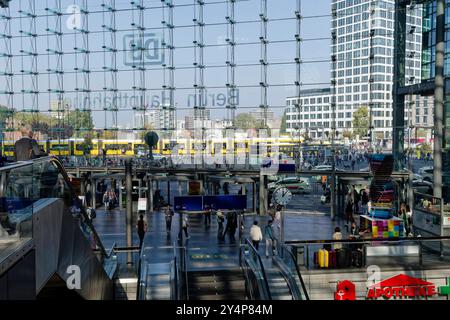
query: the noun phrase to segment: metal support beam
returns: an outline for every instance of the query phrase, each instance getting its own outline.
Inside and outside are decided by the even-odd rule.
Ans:
[[[404,87],[405,83],[405,68],[406,36],[406,5],[397,1],[395,9],[395,17],[394,21],[395,25],[394,30],[394,58],[393,101],[393,135],[392,133],[393,145],[394,170],[398,171],[402,169],[404,160],[404,152],[405,114],[405,95],[399,93],[399,88]]]
[[[96,208],[96,179],[91,179],[92,198],[92,206],[95,210]]]
[[[266,215],[268,209],[267,196],[267,176],[262,174],[260,174],[259,193],[259,215]]]
[[[436,25],[436,54],[435,77],[435,87],[434,98],[435,102],[434,119],[434,155],[433,192],[435,197],[442,198],[442,158],[443,136],[444,97],[445,81],[444,74],[445,52],[445,0],[437,0]]]
[[[119,208],[122,209],[123,209],[123,193],[122,189],[123,183],[123,179],[120,179],[119,182],[119,196],[118,194],[119,200]]]
[[[132,211],[133,207],[132,198],[132,166],[131,159],[126,159],[125,165],[126,187],[126,193],[127,197],[126,206],[126,242],[128,247],[132,247]],[[127,264],[132,264],[132,253],[128,251],[127,256]]]
[[[152,182],[151,178],[147,177],[147,200],[148,198],[147,205],[147,212],[152,213],[153,213],[153,180]]]

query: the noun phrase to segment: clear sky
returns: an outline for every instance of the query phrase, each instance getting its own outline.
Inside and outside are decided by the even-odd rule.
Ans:
[[[268,35],[270,41],[292,40],[288,42],[268,44],[268,82],[273,86],[268,89],[268,104],[275,106],[284,106],[286,96],[295,95],[296,68],[294,64],[282,64],[288,62],[293,63],[296,56],[294,37],[297,28],[294,14],[298,0],[268,0]],[[241,66],[259,63],[261,52],[259,38],[261,33],[260,12],[260,0],[236,1],[235,12],[236,26],[236,43],[259,43],[237,46],[235,51],[236,73],[236,85],[248,87],[239,89],[239,103],[238,112],[245,112],[257,108],[261,102],[259,84],[261,80],[260,66]],[[303,63],[301,77],[305,89],[329,84],[330,26],[330,0],[301,0],[303,17],[301,35],[304,40],[301,52]],[[219,45],[225,43],[227,28],[225,17],[227,13],[227,4],[219,0],[207,0],[204,9],[204,42],[207,46],[204,50],[205,77],[204,82],[206,87],[219,87],[207,91],[208,96],[207,107],[212,109],[212,118],[222,118],[226,116],[220,94],[227,92],[224,86],[227,81],[227,69],[223,67],[227,58],[227,48]],[[88,0],[89,16],[90,82],[92,105],[96,126],[101,127],[111,125],[111,113],[102,111],[105,99],[109,104],[112,95],[103,91],[104,87],[111,88],[111,73],[104,71],[103,67],[111,67],[111,53],[103,51],[102,46],[111,47],[111,33],[103,31],[102,25],[110,26],[111,14],[100,5],[104,2],[108,5],[114,1]],[[174,56],[175,72],[175,100],[178,110],[178,120],[193,107],[192,89],[196,72],[192,67],[195,60],[193,48],[182,48],[193,46],[194,30],[191,26],[195,13],[193,0],[176,0],[174,11],[174,44],[176,48]],[[116,37],[118,78],[117,83],[120,100],[119,124],[127,127],[132,125],[133,112],[131,106],[138,103],[136,99],[130,97],[139,93],[133,93],[132,86],[140,86],[139,73],[130,66],[133,62],[131,55],[123,52],[138,33],[132,25],[133,21],[139,25],[138,10],[132,11],[130,1],[116,0]],[[54,8],[56,0],[36,0],[36,11],[39,16],[36,20],[38,62],[39,108],[43,111],[49,111],[49,101],[56,99],[56,95],[48,92],[48,88],[56,88],[57,76],[45,74],[47,69],[57,69],[57,60],[54,55],[46,55],[48,48],[56,49],[56,37],[45,29],[55,30],[56,26],[56,16],[45,16],[45,8]],[[81,73],[73,70],[83,66],[83,54],[74,55],[74,47],[82,47],[81,33],[72,31],[70,27],[81,23],[79,15],[72,15],[73,5],[82,7],[82,1],[61,0],[62,10],[65,14],[62,18],[63,48],[64,90],[72,105],[81,100],[82,93],[75,93],[75,88],[83,88],[83,78]],[[24,103],[27,109],[31,102],[31,96],[19,94],[22,89],[28,90],[32,88],[30,75],[20,76],[20,70],[31,71],[30,56],[20,57],[20,50],[31,51],[30,37],[19,38],[19,30],[30,31],[30,19],[17,11],[28,11],[28,0],[12,0],[11,5],[11,15],[22,19],[12,18],[13,50],[13,69],[18,75],[14,77],[14,91],[19,93],[15,96],[14,106],[20,110]],[[164,82],[164,74],[161,70],[161,61],[169,62],[167,55],[147,59],[160,65],[147,65],[145,85],[148,90],[146,104],[161,102],[161,89],[164,84],[169,85],[168,78]],[[145,11],[144,24],[146,31],[146,40],[163,38],[162,29],[163,10],[159,8],[162,1],[146,1],[143,5],[150,8]],[[0,57],[0,71],[5,69],[5,58]],[[5,52],[5,43],[0,40],[0,52]],[[272,108],[276,114],[281,114],[283,108]],[[6,99],[2,94],[0,104],[6,104]],[[4,21],[0,21],[2,33]],[[325,38],[318,41],[310,41],[318,38]],[[310,16],[325,16],[315,18]]]

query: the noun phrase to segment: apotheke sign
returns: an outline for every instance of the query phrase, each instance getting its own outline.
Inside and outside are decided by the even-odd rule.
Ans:
[[[411,277],[403,274],[398,275],[380,282],[369,287],[366,299],[374,299],[383,298],[388,300],[391,299],[426,299],[437,294],[437,292],[435,284],[416,278]]]

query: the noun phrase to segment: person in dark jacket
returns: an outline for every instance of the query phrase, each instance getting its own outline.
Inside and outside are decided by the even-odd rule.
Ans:
[[[139,237],[140,245],[139,243],[139,248],[141,248],[143,243],[144,238],[147,231],[147,225],[145,221],[144,220],[144,216],[142,215],[140,215],[136,226],[138,235]]]
[[[46,153],[40,150],[39,146],[37,142],[33,137],[33,132],[29,126],[24,126],[21,130],[22,138],[17,141],[14,146],[14,157],[15,161],[26,161],[46,155]]]

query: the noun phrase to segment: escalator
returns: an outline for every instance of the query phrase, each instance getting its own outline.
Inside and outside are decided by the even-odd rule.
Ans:
[[[222,270],[190,272],[188,272],[189,296],[189,300],[246,300],[245,283],[245,279],[241,269],[234,270]]]
[[[241,267],[244,271],[248,298],[254,300],[310,300],[299,269],[290,250],[284,245],[278,245],[278,255],[272,257],[272,259],[262,259],[259,253],[254,247],[251,242],[247,239],[241,248],[240,259]]]
[[[0,171],[0,299],[29,299],[70,298],[77,297],[81,299],[100,300],[113,298],[113,279],[117,265],[110,252],[106,251],[86,211],[71,184],[70,179],[59,160],[53,157],[47,157],[3,167]]]

